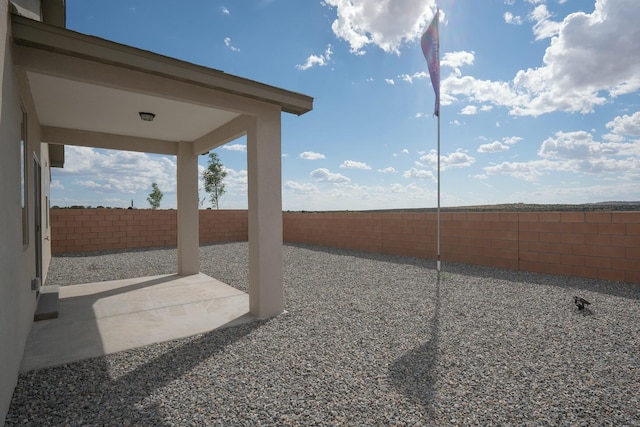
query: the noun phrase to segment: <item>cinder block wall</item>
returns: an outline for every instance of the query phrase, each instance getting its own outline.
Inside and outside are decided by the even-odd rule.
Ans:
[[[441,257],[444,262],[457,262],[518,270],[640,283],[640,212],[454,212],[441,212]],[[283,216],[283,238],[285,242],[300,243],[386,254],[404,255],[436,259],[437,213],[387,212],[325,212],[321,213],[285,212]],[[115,249],[176,246],[176,210],[66,209],[51,209],[52,254]],[[200,214],[200,243],[248,240],[248,219],[246,210],[202,210]]]
[[[442,261],[482,265],[518,270],[640,283],[640,212],[522,212],[518,213],[442,212],[440,249]],[[405,255],[435,259],[437,252],[437,213],[284,213],[284,241],[304,243],[387,254]]]
[[[519,249],[521,270],[640,283],[640,212],[550,212],[546,213],[520,213]]]
[[[199,210],[199,235],[201,244],[221,242],[238,241],[248,241],[248,214],[246,210]]]
[[[137,248],[162,247],[175,247],[177,243],[177,214],[176,210],[97,209],[50,209],[52,252],[54,254]],[[247,241],[247,210],[201,210],[199,214],[200,244],[228,241]]]

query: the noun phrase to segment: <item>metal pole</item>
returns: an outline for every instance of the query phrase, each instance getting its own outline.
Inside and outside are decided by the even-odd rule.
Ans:
[[[441,107],[439,100],[438,103],[437,146],[437,217],[437,271],[439,276],[441,269],[440,239],[440,194],[441,190],[440,167],[441,156],[440,153],[440,129]],[[440,68],[440,35],[439,28],[438,26],[437,45],[437,54],[438,72]],[[440,77],[438,74],[438,98],[440,94]],[[437,8],[436,16],[439,17],[439,8]]]
[[[437,140],[437,271],[439,274],[441,270],[440,247],[440,117],[441,113],[439,110],[438,115],[438,123],[437,127],[438,131]]]

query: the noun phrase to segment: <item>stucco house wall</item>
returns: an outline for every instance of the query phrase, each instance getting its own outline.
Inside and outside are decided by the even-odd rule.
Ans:
[[[48,200],[49,191],[48,150],[46,144],[40,144],[40,125],[28,92],[21,83],[20,77],[14,68],[11,51],[11,9],[35,19],[40,15],[40,3],[36,1],[20,1],[13,5],[8,0],[0,0],[0,186],[0,314],[0,425],[4,424],[4,418],[9,406],[13,390],[15,386],[26,340],[30,330],[36,305],[37,292],[31,289],[31,282],[36,276],[36,261],[34,219],[34,155],[42,167],[41,177],[46,178],[42,184],[42,200]],[[27,189],[25,201],[28,221],[28,242],[23,244],[22,196],[20,139],[23,108],[27,118],[27,137],[24,154],[26,158],[25,185]],[[45,241],[42,249],[44,273],[49,264],[51,250],[49,241]],[[48,223],[46,216],[47,210],[42,202],[43,237],[49,231],[44,228]]]

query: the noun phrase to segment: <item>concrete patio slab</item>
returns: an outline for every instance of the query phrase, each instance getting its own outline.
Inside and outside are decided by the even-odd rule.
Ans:
[[[165,341],[186,337],[220,328],[248,322],[254,319],[249,313],[249,295],[208,276],[201,273],[189,276],[163,275],[59,287],[59,318],[33,323],[21,365],[21,372],[59,365]]]

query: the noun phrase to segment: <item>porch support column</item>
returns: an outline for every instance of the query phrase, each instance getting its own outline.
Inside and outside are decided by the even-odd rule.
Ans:
[[[180,142],[178,146],[177,163],[177,238],[178,260],[178,274],[184,276],[200,273],[199,241],[198,182],[198,156],[193,154],[193,142]]]
[[[283,263],[282,250],[283,239],[282,230],[281,158],[281,112],[279,107],[266,107],[248,124],[247,135],[248,198],[249,277],[249,296],[250,314],[260,318],[274,316],[283,312],[284,308],[283,275],[282,270]]]

